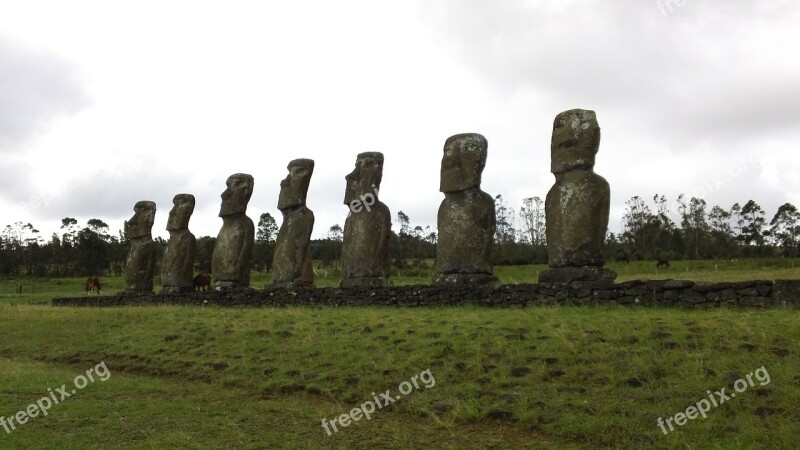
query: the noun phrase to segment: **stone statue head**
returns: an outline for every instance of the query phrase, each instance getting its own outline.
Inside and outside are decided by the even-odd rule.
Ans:
[[[445,141],[444,152],[441,165],[440,182],[440,191],[445,193],[461,191],[471,187],[479,187],[481,180],[481,175],[486,163],[488,143],[485,137],[476,133],[466,133],[452,136]]]
[[[348,204],[366,195],[377,195],[381,183],[384,160],[384,155],[379,152],[365,152],[357,155],[354,171],[345,176],[346,182],[346,190],[344,199],[344,203]]]
[[[551,145],[551,173],[558,174],[572,170],[588,170],[593,168],[595,163],[595,155],[598,151],[600,138],[600,130],[594,110],[573,109],[561,113],[556,116],[553,129]]]
[[[229,176],[226,182],[227,189],[221,195],[222,202],[219,216],[222,217],[246,212],[248,202],[252,194],[254,186],[254,179],[250,174],[238,173]]]
[[[173,207],[169,213],[166,230],[171,231],[175,231],[188,229],[188,224],[195,206],[195,197],[190,194],[177,194],[173,199]]]
[[[133,239],[150,235],[153,224],[156,211],[156,204],[151,201],[138,201],[134,207],[134,214],[132,218],[124,223],[125,236],[129,239]]]
[[[286,178],[282,180],[280,184],[281,188],[279,196],[278,209],[281,210],[303,205],[305,204],[310,181],[314,168],[314,161],[310,159],[297,159],[290,161],[287,167],[289,173]]]

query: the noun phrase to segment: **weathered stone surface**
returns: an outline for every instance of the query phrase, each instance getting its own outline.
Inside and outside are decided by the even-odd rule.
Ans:
[[[687,302],[694,304],[702,303],[706,301],[706,297],[701,293],[690,289],[685,289],[680,297],[681,300]]]
[[[599,282],[604,285],[612,285],[617,274],[613,271],[608,269],[592,266],[584,267],[564,267],[549,269],[539,273],[539,283],[549,283],[564,284],[574,282]]]
[[[346,188],[344,202],[350,208],[343,231],[342,261],[342,287],[353,287],[357,286],[374,287],[387,285],[390,272],[388,246],[391,233],[391,214],[389,208],[378,199],[384,160],[382,152],[367,152],[358,154],[354,170],[346,176]]]
[[[558,114],[554,121],[551,143],[551,173],[558,174],[578,170],[592,170],[595,164],[595,156],[599,149],[600,137],[600,130],[594,110],[573,109]]]
[[[480,274],[489,275],[493,283],[492,250],[495,228],[495,210],[493,197],[480,190],[481,175],[486,161],[488,144],[485,138],[479,134],[471,133],[455,135],[448,138],[445,144],[441,168],[441,178],[440,191],[446,195],[438,211],[437,274],[432,281],[437,284],[469,283],[473,282],[484,283],[485,277],[447,277],[442,275],[463,274]]]
[[[384,287],[389,285],[388,279],[383,277],[354,277],[350,278],[342,279],[340,283],[340,288],[377,288]]]
[[[771,302],[771,298],[764,297],[746,296],[739,299],[739,307],[760,307],[762,308],[770,306]]]
[[[314,278],[310,249],[310,241],[314,223],[314,214],[306,205],[307,192],[314,167],[314,161],[309,159],[297,159],[291,161],[287,167],[289,173],[285,179],[281,181],[281,190],[279,195],[278,208],[282,211],[283,219],[277,238],[273,261],[274,282],[267,288],[272,289],[286,288],[293,289],[313,284]]]
[[[595,154],[599,148],[600,130],[593,111],[576,109],[563,112],[555,118],[551,147],[551,170],[557,180],[546,196],[546,230],[549,267],[561,267],[600,266],[604,264],[603,249],[609,214],[610,190],[607,180],[593,172]]]
[[[716,283],[700,282],[696,282],[692,288],[694,290],[701,293],[708,293],[712,292],[719,291],[730,288],[733,285],[730,283]]]
[[[152,239],[151,232],[156,211],[156,204],[151,201],[140,201],[135,204],[133,217],[124,224],[126,238],[130,240],[130,247],[123,275],[125,290],[136,291],[153,291],[153,277],[156,255],[156,246]]]
[[[446,286],[452,286],[454,287],[468,285],[494,285],[499,281],[495,276],[487,274],[468,274],[450,273],[452,274],[438,274],[433,277],[433,285]]]
[[[773,301],[774,305],[779,307],[800,306],[800,280],[775,280],[772,291]]]
[[[196,237],[188,230],[188,224],[195,206],[195,197],[190,194],[178,194],[173,199],[173,207],[170,212],[166,228],[169,232],[170,238],[164,253],[161,265],[161,280],[163,289],[170,291],[186,291],[194,289],[193,278],[193,266],[196,254]]]
[[[140,291],[126,291],[114,296],[80,297],[53,299],[53,306],[110,306],[159,304],[177,304],[231,306],[282,306],[293,305],[326,306],[398,306],[402,307],[474,305],[478,306],[511,308],[544,305],[629,305],[675,307],[702,309],[731,306],[748,308],[781,307],[785,304],[774,295],[789,295],[796,300],[800,294],[800,280],[779,282],[772,296],[739,296],[734,289],[710,292],[705,295],[691,288],[652,292],[640,297],[630,295],[623,284],[589,288],[584,284],[574,286],[570,284],[526,284],[497,286],[483,285],[436,286],[431,285],[337,288],[315,288],[310,285],[293,285],[286,289],[258,290],[242,287],[223,291],[193,292],[163,292],[159,294]],[[716,296],[725,295],[724,301]]]
[[[240,173],[230,175],[226,182],[227,189],[220,195],[222,200],[219,216],[223,219],[223,224],[217,237],[212,256],[212,275],[215,281],[214,288],[218,290],[249,286],[250,279],[251,257],[255,235],[255,228],[253,222],[245,213],[254,188],[254,180],[251,175]]]
[[[687,280],[673,280],[665,280],[663,284],[663,289],[667,290],[678,289],[683,289],[690,288],[694,286],[694,282]]]

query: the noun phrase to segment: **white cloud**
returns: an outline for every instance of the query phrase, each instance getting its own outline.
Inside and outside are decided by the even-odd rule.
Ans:
[[[191,226],[196,235],[216,235],[221,222],[216,216],[225,179],[234,172],[251,173],[257,182],[248,213],[255,221],[263,211],[280,218],[274,204],[289,160],[303,156],[317,160],[308,200],[317,218],[315,236],[322,236],[333,223],[343,224],[348,209],[341,203],[345,178],[360,151],[384,151],[386,161],[381,197],[394,214],[403,210],[415,224],[434,224],[442,195],[438,191],[439,166],[444,139],[459,132],[480,132],[490,141],[482,188],[493,196],[500,194],[517,210],[524,197],[544,196],[554,180],[549,171],[549,144],[554,115],[577,106],[596,110],[603,134],[596,171],[610,181],[612,192],[612,229],[617,228],[624,202],[635,194],[648,199],[657,192],[671,197],[697,192],[736,161],[755,151],[759,161],[720,187],[705,191],[707,203],[726,206],[753,198],[771,214],[782,202],[800,202],[800,182],[788,172],[800,168],[800,88],[800,56],[794,51],[800,7],[791,2],[688,2],[664,16],[654,2],[459,1],[379,2],[366,1],[257,3],[143,2],[124,7],[106,2],[19,3],[9,6],[0,19],[0,34],[13,38],[19,58],[39,58],[40,86],[32,95],[14,94],[31,102],[36,120],[23,121],[0,103],[0,135],[13,136],[16,159],[6,161],[0,186],[4,220],[57,224],[63,216],[94,216],[121,227],[136,200],[151,199],[159,204],[155,228],[161,236],[173,194],[191,192],[198,198]],[[39,192],[64,199],[52,208],[18,208]]]

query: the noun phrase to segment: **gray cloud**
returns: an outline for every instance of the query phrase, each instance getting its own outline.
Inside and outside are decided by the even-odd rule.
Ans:
[[[127,218],[133,215],[133,205],[139,200],[148,200],[156,202],[159,217],[166,214],[172,206],[172,199],[176,194],[187,192],[186,178],[143,167],[123,174],[98,173],[76,182],[56,197],[49,200],[50,205],[42,213],[42,217],[53,219],[67,217],[94,217],[104,219]],[[204,190],[191,189],[197,200],[198,206],[202,207],[206,204],[218,203],[221,190],[215,186],[210,186]]]
[[[669,1],[671,12],[662,14],[656,1],[586,2],[562,2],[533,5],[523,1],[495,2],[442,0],[427,20],[447,41],[460,63],[483,78],[489,87],[510,95],[531,92],[542,94],[565,109],[577,106],[596,110],[604,115],[613,114],[656,132],[679,149],[689,140],[700,138],[737,141],[795,126],[800,120],[800,65],[789,43],[800,41],[800,30],[790,22],[800,15],[800,5],[788,2],[765,2],[762,6],[747,2],[685,2],[681,7]]]
[[[68,62],[50,54],[26,47],[18,42],[0,36],[0,115],[0,150],[5,151],[14,150],[21,142],[35,134],[50,120],[61,115],[75,113],[89,104],[88,94],[84,90],[75,67]]]

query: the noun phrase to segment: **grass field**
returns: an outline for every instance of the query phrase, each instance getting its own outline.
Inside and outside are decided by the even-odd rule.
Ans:
[[[24,281],[35,293],[15,294],[17,279],[0,283],[0,415],[9,418],[66,383],[68,391],[75,377],[103,362],[111,376],[90,383],[49,410],[8,433],[0,426],[0,448],[564,448],[796,448],[800,421],[800,310],[691,310],[652,308],[553,307],[517,309],[443,308],[254,308],[140,307],[99,309],[53,308],[47,304],[53,296],[82,295],[81,279]],[[679,278],[711,281],[757,279],[800,278],[792,260],[679,262],[657,275],[652,262],[613,267],[623,280],[634,278]],[[679,413],[723,388],[736,396],[664,436],[656,421]],[[395,401],[371,414],[329,436],[321,426],[388,391]],[[502,282],[533,282],[540,266],[497,268]],[[103,279],[108,295],[121,288],[121,279]],[[733,389],[749,376],[752,383],[739,393]],[[403,278],[403,284],[421,283],[424,278]],[[267,279],[254,277],[254,286],[264,285]],[[434,382],[422,384],[426,370]]]

